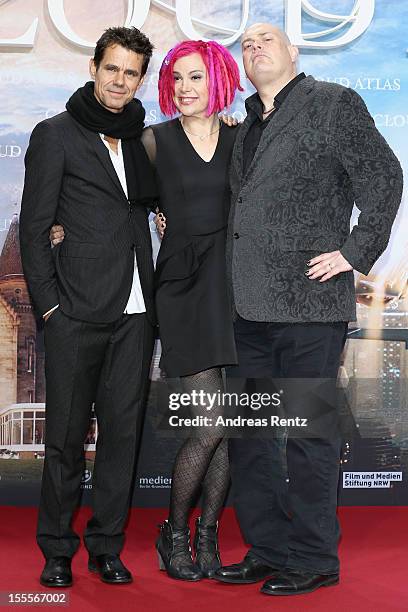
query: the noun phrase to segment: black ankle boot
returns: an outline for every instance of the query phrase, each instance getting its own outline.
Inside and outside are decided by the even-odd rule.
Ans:
[[[188,528],[177,530],[173,529],[170,523],[166,520],[160,527],[160,534],[157,540],[156,545],[159,561],[159,566],[161,570],[166,570],[168,575],[173,578],[190,581],[198,581],[203,577],[199,569],[192,559],[190,543],[190,532]]]
[[[199,516],[196,520],[196,528],[194,540],[195,561],[203,576],[210,578],[214,575],[215,571],[221,567],[221,562],[218,547],[218,539],[217,535],[218,529],[218,521],[215,525],[209,526],[202,526]]]

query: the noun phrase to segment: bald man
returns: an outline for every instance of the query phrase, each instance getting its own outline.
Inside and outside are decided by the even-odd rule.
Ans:
[[[402,194],[402,172],[398,160],[376,128],[361,97],[351,89],[318,81],[295,70],[299,52],[281,30],[265,22],[250,26],[241,38],[245,73],[258,91],[246,100],[247,116],[236,139],[231,168],[232,201],[227,249],[229,279],[236,317],[235,332],[240,365],[229,373],[235,377],[284,380],[291,399],[283,403],[284,414],[306,417],[309,429],[305,431],[287,429],[271,437],[230,439],[230,453],[234,501],[239,521],[250,550],[242,562],[219,569],[215,578],[228,583],[248,583],[266,580],[260,591],[274,596],[308,593],[322,586],[336,585],[339,581],[337,495],[341,439],[335,407],[335,384],[349,321],[356,319],[353,269],[366,275],[387,245]],[[354,203],[360,208],[359,223],[350,231],[350,218]],[[319,392],[311,395],[306,392],[314,383]]]

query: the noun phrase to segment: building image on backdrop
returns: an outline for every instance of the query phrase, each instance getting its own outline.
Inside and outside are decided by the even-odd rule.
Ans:
[[[22,269],[19,241],[19,219],[16,213],[12,219],[3,247],[0,258],[0,459],[43,458],[45,426],[45,386],[43,337],[39,332]],[[96,431],[95,418],[85,443],[93,445],[88,450],[94,450]]]

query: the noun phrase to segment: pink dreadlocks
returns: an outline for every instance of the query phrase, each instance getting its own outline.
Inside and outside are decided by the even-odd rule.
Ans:
[[[175,62],[180,58],[198,52],[202,58],[207,70],[208,89],[209,99],[207,110],[207,116],[217,113],[232,103],[237,89],[242,91],[238,66],[230,52],[220,44],[214,41],[205,42],[201,40],[195,41],[182,41],[169,51],[162,64],[159,74],[159,102],[162,113],[170,117],[178,112],[174,102],[174,83],[173,70]]]

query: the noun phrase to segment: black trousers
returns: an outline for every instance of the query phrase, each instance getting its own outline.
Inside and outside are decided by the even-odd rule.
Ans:
[[[124,544],[124,527],[128,512],[135,467],[143,421],[144,408],[153,343],[153,329],[145,314],[122,315],[118,321],[108,324],[92,324],[69,318],[58,308],[45,323],[46,421],[45,454],[37,534],[37,541],[45,557],[62,556],[71,557],[77,550],[80,540],[71,525],[72,516],[79,499],[81,479],[85,468],[84,441],[89,427],[91,408],[94,401],[99,430],[93,476],[93,515],[89,521],[84,536],[86,546],[90,554],[119,553]]]
[[[339,568],[337,549],[340,532],[336,514],[341,440],[336,411],[331,409],[324,416],[324,435],[313,433],[313,437],[288,433],[251,439],[236,438],[229,441],[233,498],[238,518],[244,537],[251,547],[250,554],[274,568],[289,568],[322,574],[336,573]],[[247,378],[271,378],[286,379],[292,404],[289,411],[293,417],[299,409],[303,417],[313,410],[313,406],[303,405],[300,393],[299,379],[305,379],[305,385],[316,379],[324,379],[326,392],[329,385],[329,396],[335,397],[335,383],[347,331],[347,323],[323,323],[289,324],[254,322],[238,318],[234,329],[240,366],[229,368],[229,376]]]

